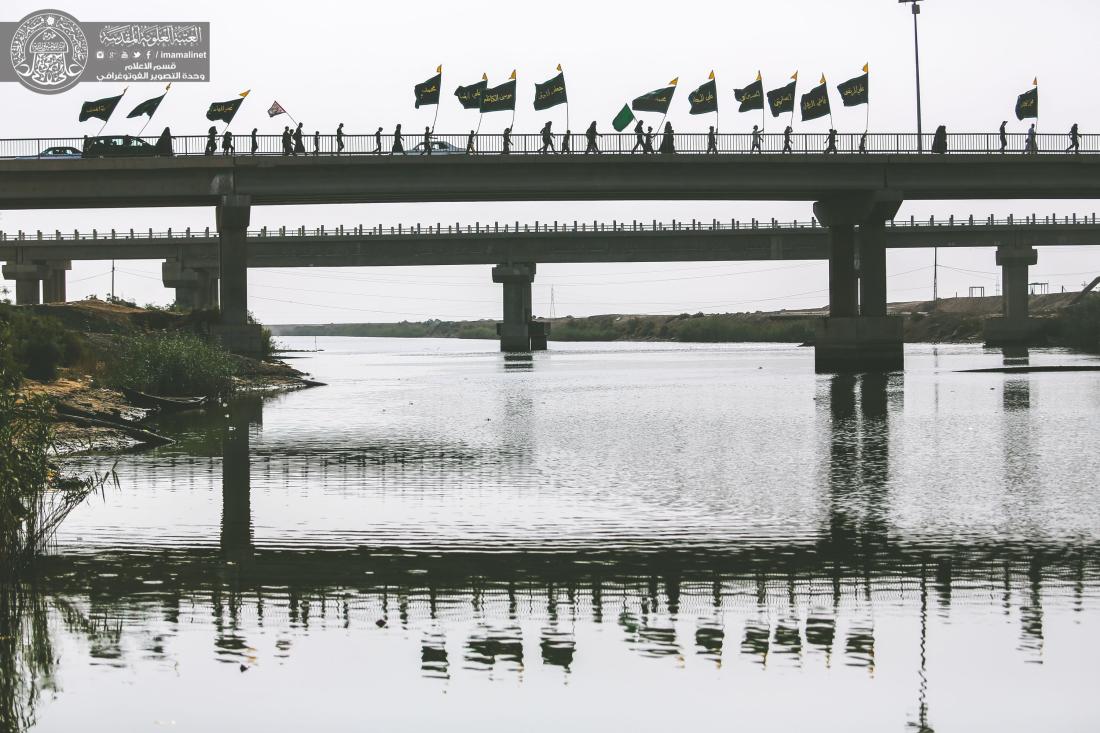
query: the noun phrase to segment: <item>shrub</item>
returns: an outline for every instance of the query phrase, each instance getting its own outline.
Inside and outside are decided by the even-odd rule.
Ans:
[[[1074,305],[1066,308],[1060,312],[1057,318],[1057,327],[1059,339],[1068,346],[1084,350],[1093,351],[1100,350],[1100,297],[1089,297]]]
[[[56,319],[37,315],[26,309],[0,305],[0,322],[8,326],[8,340],[11,356],[23,376],[40,381],[50,381],[55,380],[59,366],[70,366],[79,360],[83,351],[83,342],[80,336],[68,330]]]
[[[114,388],[129,388],[153,394],[169,396],[215,396],[227,394],[232,390],[232,378],[236,371],[235,362],[232,356],[222,348],[212,345],[197,335],[184,332],[165,332],[121,338],[115,354],[107,361],[107,383]]]

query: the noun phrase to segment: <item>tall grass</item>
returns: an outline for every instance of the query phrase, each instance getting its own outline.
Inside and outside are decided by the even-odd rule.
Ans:
[[[129,388],[158,395],[173,396],[217,396],[227,394],[232,391],[236,362],[228,352],[196,335],[185,332],[165,332],[120,338],[116,350],[106,362],[106,378],[109,385],[116,388]]]

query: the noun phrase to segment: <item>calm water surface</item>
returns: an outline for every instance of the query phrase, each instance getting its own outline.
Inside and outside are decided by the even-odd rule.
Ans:
[[[0,602],[0,705],[9,727],[39,731],[370,730],[1098,731],[1100,580],[1100,373],[973,374],[957,370],[1002,365],[1002,353],[969,346],[909,347],[906,373],[883,377],[816,377],[811,349],[762,345],[560,344],[530,359],[505,358],[491,342],[321,338],[318,352],[294,361],[329,386],[271,399],[243,399],[203,414],[164,418],[157,427],[179,439],[173,447],[118,459],[119,486],[81,508],[65,526],[37,584]],[[1030,364],[1093,363],[1093,358],[1056,351],[1032,351]],[[292,348],[313,348],[313,339],[287,339]],[[85,468],[110,466],[101,458],[80,460]]]

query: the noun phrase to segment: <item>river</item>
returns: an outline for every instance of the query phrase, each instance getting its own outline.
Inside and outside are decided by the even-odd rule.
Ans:
[[[530,358],[504,357],[487,341],[317,338],[320,350],[291,362],[328,386],[267,399],[241,398],[206,413],[162,418],[155,428],[179,440],[174,446],[117,458],[118,485],[79,508],[60,532],[39,579],[3,606],[3,628],[23,649],[0,664],[0,703],[17,726],[33,730],[999,731],[1100,729],[1100,712],[1093,703],[1100,650],[1100,372],[968,373],[964,369],[1001,366],[1001,352],[965,345],[907,345],[905,374],[855,377],[815,376],[812,350],[785,345],[555,344]],[[1096,358],[1057,350],[1032,350],[1030,365],[1100,364]],[[104,470],[116,459],[79,458],[76,467]],[[291,348],[313,349],[314,338],[282,338]]]

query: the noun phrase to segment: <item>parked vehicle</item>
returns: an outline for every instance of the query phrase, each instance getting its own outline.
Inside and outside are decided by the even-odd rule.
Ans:
[[[55,146],[44,149],[36,156],[19,156],[19,159],[55,159],[78,158],[82,157],[82,153],[79,149],[69,146]]]
[[[156,147],[138,137],[127,136],[104,136],[87,138],[83,158],[112,157],[151,157],[157,155]]]

